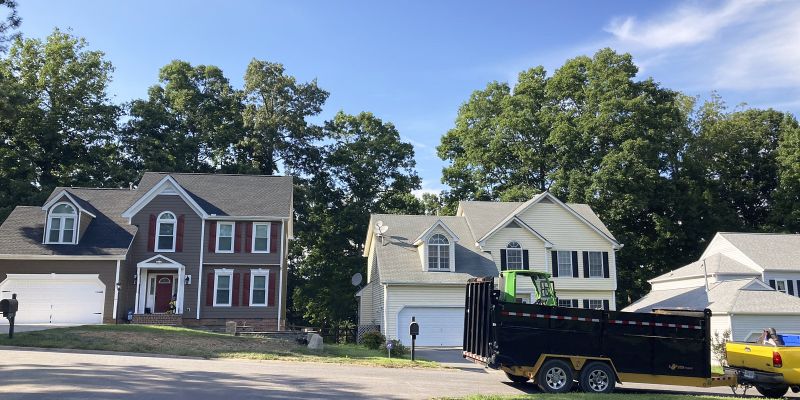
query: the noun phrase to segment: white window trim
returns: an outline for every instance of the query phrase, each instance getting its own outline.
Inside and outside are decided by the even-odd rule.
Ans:
[[[604,278],[604,273],[603,258],[602,253],[604,252],[598,251],[587,251],[587,261],[590,265],[587,265],[587,269],[589,276],[586,277],[588,278]],[[591,262],[591,257],[592,253],[594,253],[599,254],[600,262],[600,273],[597,277],[592,275]]]
[[[782,293],[787,294],[789,294],[788,289],[788,284],[787,279],[775,279],[775,290]],[[779,289],[779,283],[781,283],[781,281],[784,285],[784,289],[782,290]]]
[[[174,253],[176,250],[177,226],[177,216],[174,212],[168,211],[164,211],[157,216],[156,221],[156,233],[154,247],[154,252],[159,253]],[[172,247],[169,249],[159,249],[159,242],[161,222],[161,216],[167,213],[171,214],[174,217],[172,221],[173,226],[172,243]]]
[[[525,266],[524,263],[524,259],[523,250],[519,242],[513,241],[507,244],[506,249],[506,270],[523,270]],[[512,268],[510,264],[510,256],[511,252],[519,252],[519,268]],[[513,243],[515,243],[521,247],[507,247]]]
[[[216,243],[216,253],[225,253],[229,254],[234,253],[236,236],[236,222],[217,222]],[[224,250],[220,249],[220,233],[222,225],[231,225],[231,245],[230,250]]]
[[[598,310],[604,310],[604,306],[603,301],[602,299],[587,299],[588,303],[588,309]],[[592,302],[599,302],[600,306],[598,307],[600,308],[592,307]]]
[[[558,302],[569,302],[569,305],[567,306],[561,306],[560,304],[557,306],[562,307],[573,308],[573,302],[572,304],[573,299],[564,299],[560,298],[559,297]]]
[[[557,260],[558,278],[573,278],[572,251],[562,250],[558,250],[556,254]],[[562,274],[561,267],[561,254],[566,252],[569,262],[569,274]]]
[[[233,269],[216,269],[214,275],[214,281],[213,304],[214,307],[232,307],[233,285]],[[221,276],[229,276],[228,294],[229,292],[228,304],[218,304],[217,301],[218,279]]]
[[[60,205],[67,205],[73,209],[73,214],[53,214],[52,212],[48,212],[45,234],[45,244],[77,244],[77,238],[79,234],[79,226],[80,220],[79,213],[76,206],[68,202],[61,201],[55,204],[49,209],[51,210]],[[64,227],[64,220],[69,217],[73,218],[73,236],[72,241],[66,242],[63,241]],[[58,241],[50,241],[50,230],[52,221],[55,217],[60,219],[60,225]]]
[[[452,253],[452,240],[448,238],[443,234],[439,233],[435,233],[425,240],[426,245],[425,264],[427,271],[452,271],[453,266]],[[437,252],[437,261],[436,263],[437,267],[433,268],[431,267],[430,258],[430,250],[433,246],[437,247],[447,247],[448,259],[448,268],[443,268],[439,267],[441,264],[441,258],[439,252]],[[443,236],[448,243],[446,244],[431,244],[430,242],[433,237],[438,234]]]
[[[268,307],[269,299],[269,273],[270,271],[266,269],[251,269],[250,284],[249,303],[250,307]],[[260,276],[265,277],[265,289],[264,287],[265,294],[265,302],[262,304],[254,304],[253,299],[254,285],[255,277]]]
[[[271,229],[272,223],[268,222],[254,222],[252,225],[252,229],[251,252],[254,253],[270,253],[271,245]],[[261,225],[267,225],[267,246],[265,251],[261,250],[257,251],[255,248],[257,227],[257,226]]]

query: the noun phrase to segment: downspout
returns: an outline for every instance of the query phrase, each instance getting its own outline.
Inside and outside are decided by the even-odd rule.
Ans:
[[[204,245],[204,241],[205,233],[204,235],[205,224],[206,220],[201,217],[201,231],[200,246],[199,269],[198,276],[196,281],[198,286],[197,293],[196,320],[200,320],[201,297],[203,270],[204,253],[205,249]]]
[[[281,265],[279,273],[279,291],[278,289],[279,297],[278,299],[277,328],[280,332],[281,328],[281,321],[283,306],[283,297],[284,293],[283,288],[283,280],[284,268],[288,268],[286,260],[287,246],[287,242],[285,239],[286,226],[284,225],[284,221],[282,221],[281,228]]]
[[[116,324],[117,320],[117,313],[119,293],[119,289],[120,281],[119,283],[120,270],[121,260],[117,260],[116,267],[116,271],[114,289],[113,308],[112,313],[112,317]]]

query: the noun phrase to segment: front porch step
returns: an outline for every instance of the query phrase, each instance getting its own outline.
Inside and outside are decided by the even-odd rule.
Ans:
[[[179,314],[134,314],[131,322],[132,324],[151,325],[180,326],[182,325],[182,316]]]

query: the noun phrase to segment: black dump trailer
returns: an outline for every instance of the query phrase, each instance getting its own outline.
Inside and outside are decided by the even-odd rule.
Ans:
[[[710,362],[710,311],[690,312],[683,311],[670,314],[621,312],[535,305],[500,301],[500,292],[495,290],[494,278],[472,278],[468,283],[466,291],[463,349],[463,357],[492,368],[503,370],[512,381],[523,382],[532,379],[546,392],[557,393],[569,391],[576,380],[584,391],[599,393],[612,392],[616,383],[631,382],[699,386],[732,386],[736,384],[735,379],[724,376],[712,376]]]

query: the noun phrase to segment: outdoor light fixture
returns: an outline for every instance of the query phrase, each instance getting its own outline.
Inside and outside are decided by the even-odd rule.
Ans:
[[[135,274],[133,276],[133,284],[136,285],[137,283],[138,276],[139,275]]]
[[[192,279],[191,275],[186,275],[185,278],[185,284],[187,285],[191,285],[191,277]]]

